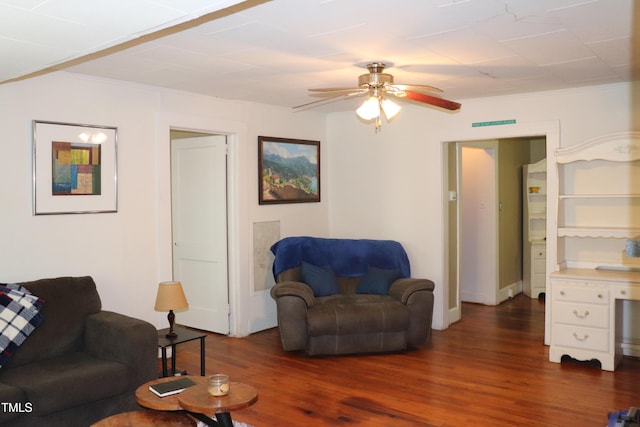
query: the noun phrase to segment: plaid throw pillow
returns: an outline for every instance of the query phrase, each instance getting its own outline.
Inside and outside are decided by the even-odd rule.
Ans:
[[[44,304],[44,300],[32,294],[24,287],[14,284],[0,284],[0,368],[5,365],[18,348],[43,320],[43,316],[40,312]]]

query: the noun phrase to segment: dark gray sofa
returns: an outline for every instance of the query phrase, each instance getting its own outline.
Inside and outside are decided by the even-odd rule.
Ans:
[[[14,355],[0,371],[0,423],[4,426],[58,426],[62,427],[87,426],[110,415],[139,408],[135,400],[135,389],[141,384],[157,377],[157,330],[151,323],[112,312],[101,310],[101,302],[92,277],[62,277],[19,283],[32,293],[45,300],[43,311],[44,320],[17,350]]]
[[[431,280],[406,277],[401,277],[391,281],[385,294],[364,292],[358,287],[373,268],[400,269],[404,276],[409,276],[408,257],[398,242],[386,241],[304,238],[284,238],[271,249],[275,253],[274,270],[277,283],[270,289],[277,306],[278,325],[282,346],[285,351],[305,351],[310,355],[330,355],[400,351],[425,345],[430,338],[434,298],[433,294],[434,284]],[[335,292],[321,292],[316,284],[313,288],[303,281],[303,264],[309,262],[334,271],[339,289]]]

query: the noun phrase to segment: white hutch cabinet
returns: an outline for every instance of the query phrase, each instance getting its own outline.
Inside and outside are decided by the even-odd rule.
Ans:
[[[599,359],[603,370],[614,370],[623,353],[622,332],[625,322],[629,323],[637,313],[629,313],[633,305],[624,305],[623,300],[640,300],[640,258],[625,257],[625,242],[640,235],[640,146],[640,132],[625,132],[594,139],[578,145],[556,150],[556,160],[558,183],[557,191],[556,234],[557,271],[550,273],[550,294],[547,298],[547,308],[550,312],[550,360],[557,363],[565,355],[581,360]]]
[[[546,158],[533,164],[523,165],[523,290],[526,295],[532,298],[537,298],[546,292],[546,203],[547,194],[546,163]]]

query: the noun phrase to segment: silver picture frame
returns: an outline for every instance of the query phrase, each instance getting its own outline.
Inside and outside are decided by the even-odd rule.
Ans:
[[[33,190],[33,215],[104,213],[116,213],[118,208],[117,185],[117,148],[118,132],[116,127],[34,120],[32,124],[33,135],[32,172]]]

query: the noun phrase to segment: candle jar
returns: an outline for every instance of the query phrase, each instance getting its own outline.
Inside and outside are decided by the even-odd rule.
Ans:
[[[208,392],[211,396],[217,397],[227,395],[229,388],[229,379],[228,375],[222,374],[215,374],[208,377],[208,382],[207,386]]]

